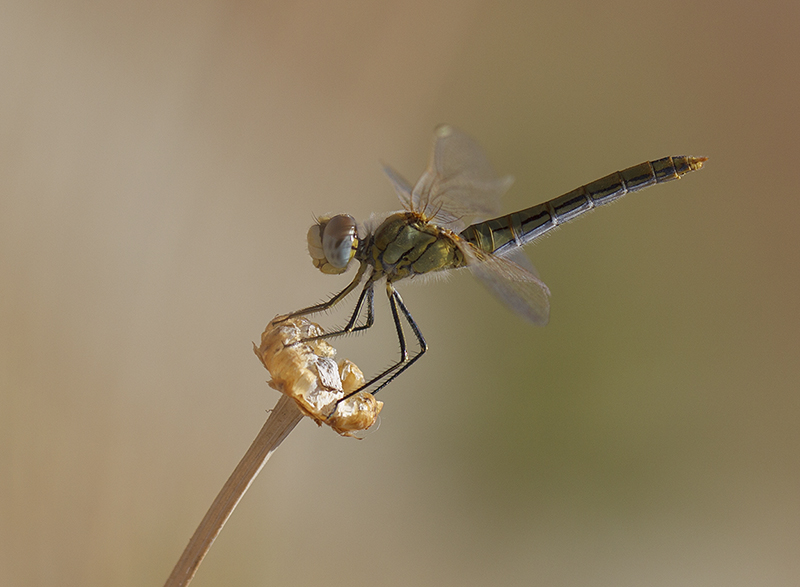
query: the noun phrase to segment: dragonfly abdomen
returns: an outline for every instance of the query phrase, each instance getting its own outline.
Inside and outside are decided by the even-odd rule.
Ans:
[[[677,179],[690,172],[701,168],[706,158],[676,156],[643,163],[609,175],[571,191],[559,197],[518,212],[472,225],[459,235],[484,251],[501,254],[512,248],[531,242],[557,226],[600,206],[611,202],[631,192]]]

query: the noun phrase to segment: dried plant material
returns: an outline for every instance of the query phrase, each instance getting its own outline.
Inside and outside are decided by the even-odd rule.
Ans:
[[[287,319],[278,316],[268,325],[261,338],[261,345],[253,349],[272,376],[270,386],[293,399],[304,414],[312,418],[320,425],[324,423],[330,426],[340,435],[353,436],[354,432],[365,430],[374,424],[383,404],[367,392],[360,392],[342,401],[338,401],[365,384],[363,374],[356,365],[348,360],[335,361],[336,349],[324,340],[301,341],[324,334],[323,328],[303,317]]]

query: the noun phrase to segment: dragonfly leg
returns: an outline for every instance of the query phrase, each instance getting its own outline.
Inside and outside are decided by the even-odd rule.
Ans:
[[[320,335],[303,339],[302,342],[308,342],[316,340],[331,338],[368,329],[374,324],[374,282],[369,282],[364,287],[359,297],[354,310],[346,326],[341,329],[324,333]],[[363,306],[366,298],[367,304],[367,316],[364,324],[355,326]]]
[[[362,263],[354,278],[346,288],[334,295],[327,301],[296,311],[290,313],[282,317],[279,321],[284,321],[289,319],[323,312],[329,310],[341,301],[355,289],[360,282],[368,266]]]
[[[383,375],[375,380],[376,381],[393,371],[389,377],[374,390],[371,392],[373,395],[390,383],[407,369],[423,355],[428,349],[427,344],[418,326],[411,315],[398,292],[389,284],[387,284],[387,292],[391,291],[389,296],[393,311],[393,315],[398,333],[398,338],[401,343],[401,361],[394,367],[389,370]],[[409,358],[404,343],[404,337],[402,331],[402,326],[398,318],[397,312],[395,304],[399,307],[404,317],[411,328],[417,340],[419,351]]]
[[[338,400],[331,413],[335,412],[337,405],[356,394],[381,382],[371,393],[375,394],[395,379],[421,357],[427,350],[427,344],[419,328],[398,293],[391,284],[387,282],[387,294],[392,312],[400,347],[400,361],[376,376],[359,388]],[[401,314],[411,328],[419,346],[419,351],[409,357],[405,335],[401,319]]]

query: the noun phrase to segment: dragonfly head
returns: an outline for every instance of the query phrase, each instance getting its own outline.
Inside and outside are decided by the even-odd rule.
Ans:
[[[345,272],[358,247],[358,233],[355,219],[351,215],[341,214],[328,218],[321,218],[309,229],[307,237],[309,253],[315,266],[325,274],[340,274]]]

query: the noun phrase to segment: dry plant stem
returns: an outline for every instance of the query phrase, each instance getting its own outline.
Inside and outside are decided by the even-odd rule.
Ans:
[[[259,433],[221,490],[195,532],[167,581],[165,587],[185,586],[189,584],[210,547],[240,500],[256,476],[274,451],[303,417],[294,400],[282,394],[279,400]]]

